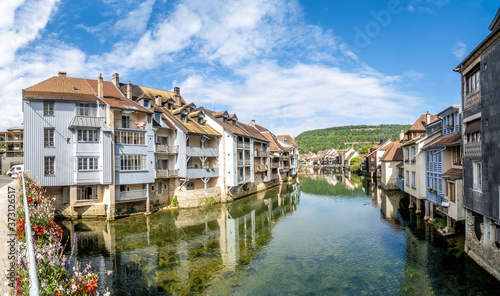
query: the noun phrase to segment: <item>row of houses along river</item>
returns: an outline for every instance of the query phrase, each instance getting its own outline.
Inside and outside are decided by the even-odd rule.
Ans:
[[[458,295],[494,295],[498,290],[498,281],[463,254],[463,236],[441,237],[433,227],[408,210],[409,199],[403,192],[382,190],[376,183],[369,182],[356,175],[326,174],[310,172],[301,175],[296,184],[284,184],[233,202],[202,209],[184,209],[157,212],[149,216],[138,215],[107,222],[86,220],[62,221],[66,236],[76,245],[74,260],[83,263],[92,262],[92,268],[99,273],[101,292],[108,290],[114,295],[220,294],[253,295],[278,294],[391,295],[395,294]]]

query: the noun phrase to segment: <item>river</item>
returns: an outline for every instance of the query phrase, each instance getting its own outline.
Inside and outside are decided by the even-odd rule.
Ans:
[[[332,174],[301,176],[298,184],[280,186],[225,205],[219,205],[206,209],[189,209],[157,212],[149,216],[133,216],[110,222],[83,220],[61,222],[69,241],[67,252],[69,256],[71,243],[75,245],[72,262],[91,263],[92,269],[99,274],[100,292],[110,291],[112,295],[169,295],[173,294],[234,295],[304,294],[317,295],[498,295],[500,283],[479,267],[463,253],[463,236],[442,237],[428,224],[408,209],[408,199],[402,192],[385,192],[372,183],[365,182],[358,176],[344,176]]]

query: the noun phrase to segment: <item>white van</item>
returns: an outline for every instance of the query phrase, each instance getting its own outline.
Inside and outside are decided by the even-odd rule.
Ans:
[[[16,165],[12,166],[10,170],[5,174],[8,176],[12,176],[10,177],[16,178],[18,174],[19,173],[24,171],[24,165],[22,164],[20,165]]]

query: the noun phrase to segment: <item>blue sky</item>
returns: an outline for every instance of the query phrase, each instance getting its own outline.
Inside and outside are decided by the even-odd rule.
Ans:
[[[423,112],[437,113],[452,104],[460,104],[460,75],[451,71],[489,33],[487,29],[499,6],[499,1],[397,0],[378,1],[364,0],[339,1],[227,0],[222,1],[188,0],[177,1],[159,0],[134,1],[130,0],[79,1],[41,0],[10,0],[1,2],[0,37],[4,40],[0,45],[0,87],[3,91],[0,130],[21,124],[21,90],[63,71],[72,77],[97,78],[100,72],[109,81],[113,73],[118,72],[122,81],[168,90],[180,85],[182,95],[199,106],[236,113],[241,121],[247,122],[252,119],[276,132],[297,135],[304,130],[354,124],[411,123]]]

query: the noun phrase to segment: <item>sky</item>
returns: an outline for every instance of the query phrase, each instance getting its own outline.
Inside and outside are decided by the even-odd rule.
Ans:
[[[354,124],[410,124],[427,111],[436,114],[452,104],[460,104],[460,75],[452,70],[490,33],[488,27],[499,7],[499,1],[463,0],[223,0],[218,1],[192,0],[171,1],[167,0],[94,0],[80,1],[58,0],[11,0],[0,2],[0,77],[1,101],[0,130],[22,124],[22,90],[56,75],[58,71],[66,71],[68,76],[95,79],[101,74],[109,81],[113,73],[119,73],[121,81],[172,91],[178,85],[185,100],[208,109],[236,113],[239,120],[246,123],[253,119],[277,134],[297,135],[307,130]]]

